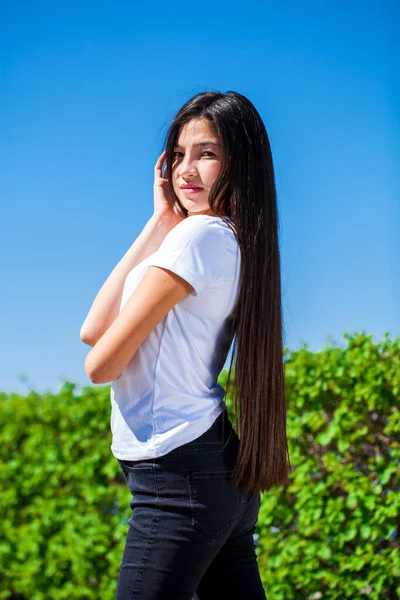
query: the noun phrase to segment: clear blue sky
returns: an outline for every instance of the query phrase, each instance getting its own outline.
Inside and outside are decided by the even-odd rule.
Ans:
[[[153,172],[168,120],[190,96],[205,89],[234,90],[247,96],[259,111],[267,127],[274,156],[281,226],[282,277],[285,345],[295,350],[306,341],[312,350],[320,349],[332,339],[341,344],[343,333],[365,330],[379,341],[388,330],[394,338],[400,335],[399,225],[400,221],[400,146],[399,41],[400,4],[396,1],[322,1],[178,3],[5,0],[0,2],[0,187],[1,203],[0,390],[26,393],[29,389],[57,391],[64,378],[90,386],[83,364],[89,348],[80,341],[79,330],[97,291],[153,213]]]

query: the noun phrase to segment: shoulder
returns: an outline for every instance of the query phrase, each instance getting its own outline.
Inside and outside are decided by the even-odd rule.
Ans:
[[[195,215],[184,219],[173,228],[168,234],[165,239],[169,238],[172,241],[195,241],[200,242],[204,240],[211,243],[220,240],[226,240],[226,236],[235,237],[229,226],[222,219],[208,215]]]

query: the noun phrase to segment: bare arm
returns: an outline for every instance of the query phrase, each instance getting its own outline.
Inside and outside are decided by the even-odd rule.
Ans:
[[[134,267],[157,250],[167,234],[177,223],[170,219],[153,214],[135,241],[111,273],[99,291],[81,328],[80,335],[81,341],[93,347],[109,328],[118,315],[121,301],[124,283],[127,275]]]
[[[157,266],[150,266],[138,286],[129,298],[121,311],[113,323],[88,354],[85,361],[85,370],[92,382],[97,384],[111,382],[118,378],[138,349],[150,333],[175,305],[194,289],[192,285],[174,272]]]

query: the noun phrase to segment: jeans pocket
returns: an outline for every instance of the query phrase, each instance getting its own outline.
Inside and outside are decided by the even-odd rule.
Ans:
[[[192,519],[192,526],[205,537],[208,541],[212,542],[216,540],[228,531],[234,525],[240,504],[240,493],[239,489],[234,487],[232,483],[233,470],[215,470],[211,471],[189,471],[186,475],[188,486]]]
[[[126,480],[127,486],[133,497],[133,501],[130,503],[132,508],[138,504],[136,497],[144,498],[156,496],[157,488],[155,480],[155,474],[156,468],[153,461],[131,461],[118,459],[119,464]]]

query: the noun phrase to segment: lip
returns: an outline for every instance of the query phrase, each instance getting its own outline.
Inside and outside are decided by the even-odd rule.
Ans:
[[[184,193],[188,193],[191,194],[200,192],[203,188],[199,187],[191,186],[181,186],[180,188]]]

